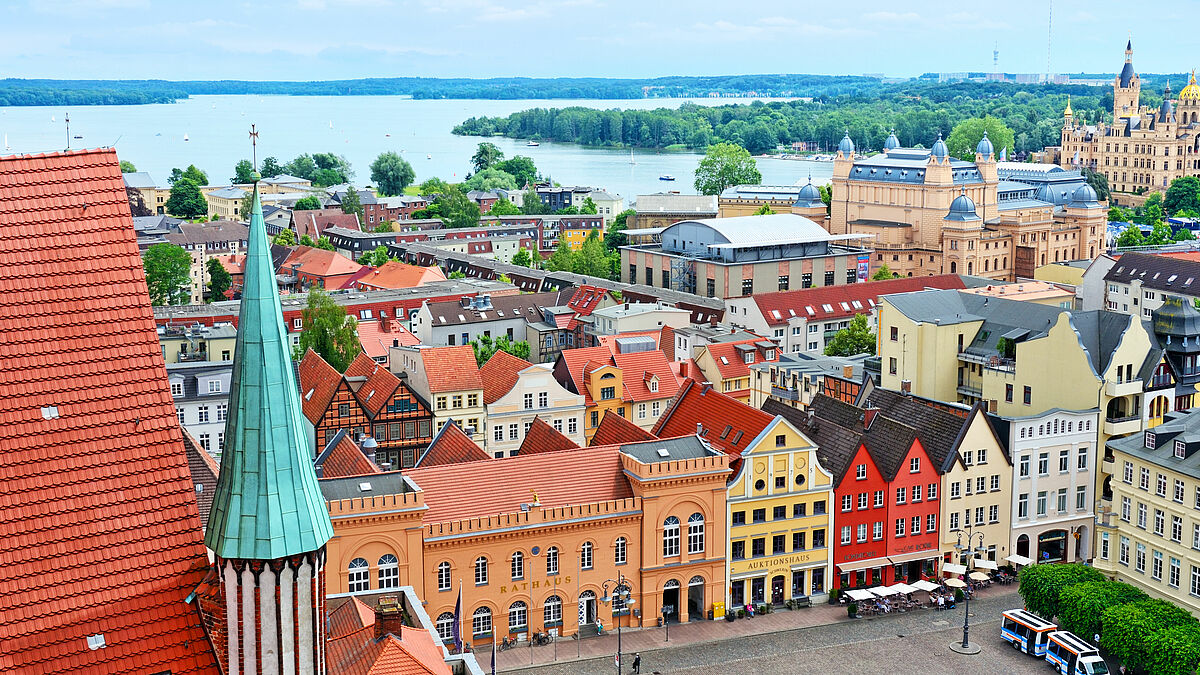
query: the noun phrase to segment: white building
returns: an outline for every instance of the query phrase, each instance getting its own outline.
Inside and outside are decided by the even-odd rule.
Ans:
[[[167,363],[168,380],[180,425],[196,439],[202,449],[219,460],[223,446],[233,361],[208,362]]]
[[[525,440],[535,418],[539,418],[579,447],[586,445],[583,432],[584,396],[569,392],[557,382],[553,374],[553,363],[528,365],[516,373],[516,381],[509,390],[487,404],[487,451],[494,457],[514,456]],[[491,394],[491,388],[485,381],[485,392]]]

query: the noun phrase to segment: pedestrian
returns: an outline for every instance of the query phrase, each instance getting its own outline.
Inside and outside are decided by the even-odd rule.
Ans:
[[[634,657],[632,664],[633,671],[632,672],[636,675],[640,675],[640,667],[641,663],[640,654],[636,653],[635,652]]]

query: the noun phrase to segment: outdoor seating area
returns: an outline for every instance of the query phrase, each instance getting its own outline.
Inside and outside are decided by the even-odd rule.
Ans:
[[[857,603],[857,616],[870,616],[928,608],[937,610],[950,609],[956,607],[956,591],[960,591],[967,597],[974,599],[979,591],[995,583],[1006,585],[1016,580],[1016,575],[999,569],[994,561],[975,559],[973,563],[973,570],[956,563],[943,563],[942,572],[949,576],[939,582],[921,579],[911,583],[898,583],[888,586],[882,585],[869,588],[850,588],[843,591],[839,600],[840,604]],[[912,594],[927,593],[927,598],[924,602]]]

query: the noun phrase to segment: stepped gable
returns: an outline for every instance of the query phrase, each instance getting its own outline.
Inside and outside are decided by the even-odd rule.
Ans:
[[[115,151],[106,149],[0,157],[0,345],[0,529],[0,636],[0,672],[95,673],[131,672],[218,675],[217,660],[188,597],[209,572],[192,478],[159,347],[125,187]]]

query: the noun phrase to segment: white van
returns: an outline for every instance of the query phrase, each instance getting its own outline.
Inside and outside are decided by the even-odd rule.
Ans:
[[[1058,626],[1041,618],[1034,614],[1023,609],[1006,610],[1002,616],[1001,637],[1018,650],[1035,657],[1043,657],[1046,652],[1046,647],[1049,634],[1057,630]]]
[[[1110,672],[1105,661],[1101,657],[1097,648],[1072,633],[1065,631],[1054,631],[1049,636],[1044,658],[1062,675],[1106,675]]]

